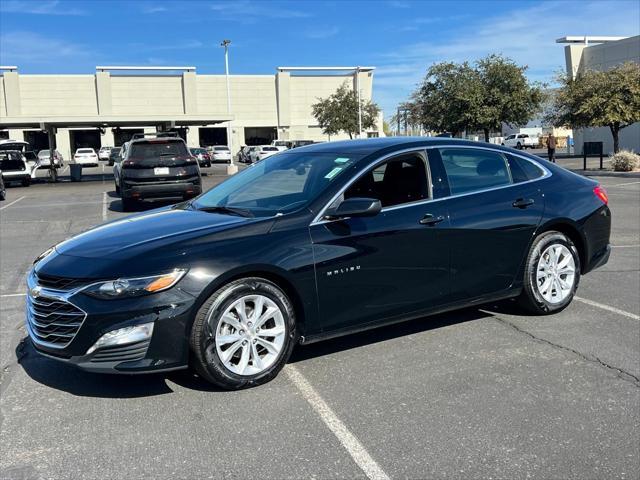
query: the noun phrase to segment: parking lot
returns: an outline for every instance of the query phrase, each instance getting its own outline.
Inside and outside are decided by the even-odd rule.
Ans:
[[[557,316],[537,317],[523,315],[510,301],[435,316],[298,348],[280,376],[265,386],[237,392],[219,391],[187,371],[145,376],[107,376],[85,373],[36,354],[25,336],[24,321],[25,277],[33,259],[51,245],[99,223],[127,215],[115,194],[109,167],[86,170],[87,182],[37,183],[28,188],[7,187],[7,201],[0,203],[0,362],[1,445],[0,478],[133,478],[577,478],[639,478],[640,470],[640,178],[597,177],[607,189],[613,214],[612,255],[607,265],[582,278],[577,299]],[[206,189],[224,179],[226,166],[213,166],[203,179]]]

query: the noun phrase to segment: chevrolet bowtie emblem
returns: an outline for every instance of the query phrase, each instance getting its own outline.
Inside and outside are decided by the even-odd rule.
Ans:
[[[40,296],[41,291],[41,287],[39,286],[33,287],[35,288],[30,289],[30,293],[32,297],[36,298]]]

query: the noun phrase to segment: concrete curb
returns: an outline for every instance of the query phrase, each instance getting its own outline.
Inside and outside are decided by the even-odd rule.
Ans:
[[[640,178],[640,172],[618,172],[603,170],[590,170],[574,169],[570,169],[572,172],[589,177],[593,176],[596,177],[602,177],[635,178]]]

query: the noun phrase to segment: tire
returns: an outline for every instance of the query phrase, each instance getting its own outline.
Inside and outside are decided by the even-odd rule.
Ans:
[[[235,390],[257,386],[272,380],[288,361],[297,339],[296,320],[292,303],[283,291],[275,284],[262,278],[250,277],[236,280],[222,287],[211,295],[198,310],[191,330],[190,343],[192,354],[192,365],[202,378],[224,389]],[[278,312],[261,324],[257,323],[259,319],[255,313],[258,298],[263,298],[262,317],[268,314],[269,309],[277,308]],[[243,301],[246,306],[243,310],[246,314],[248,308],[250,312],[243,322],[234,306]],[[272,346],[278,346],[277,353],[272,353],[261,344],[261,338],[271,338],[267,343]],[[277,330],[282,332],[275,337],[264,333]],[[227,343],[218,344],[223,336],[229,339]],[[230,358],[224,359],[220,356],[230,351]],[[235,321],[236,327],[231,326],[227,321]],[[255,355],[257,355],[260,363],[256,366]],[[269,363],[263,366],[259,364],[263,362]]]
[[[543,233],[534,240],[526,260],[524,275],[523,291],[518,299],[521,306],[530,312],[539,315],[544,315],[559,312],[568,306],[571,302],[579,285],[581,268],[579,255],[576,246],[566,235],[556,231],[549,231]],[[558,280],[554,284],[555,269],[549,267],[548,259],[551,254],[555,256],[557,252],[561,252],[557,259],[555,267],[567,261],[567,267],[559,268],[557,276]],[[573,267],[572,275],[559,273]],[[569,285],[565,290],[564,285]],[[552,246],[554,251],[549,250]],[[552,295],[555,290],[556,296]]]
[[[125,213],[126,212],[133,210],[134,206],[134,200],[133,200],[129,198],[121,198],[122,209]]]
[[[29,177],[25,177],[27,178],[22,179],[21,183],[23,187],[29,187],[31,184],[31,178]]]
[[[516,146],[516,149],[521,150],[523,149],[521,148],[523,148],[521,143],[519,141]]]

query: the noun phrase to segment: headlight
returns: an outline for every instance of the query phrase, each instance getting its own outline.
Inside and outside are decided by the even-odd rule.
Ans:
[[[186,271],[178,269],[166,274],[137,278],[124,278],[92,284],[85,288],[83,292],[91,296],[102,299],[117,299],[133,297],[154,293],[166,290],[175,285],[185,275]]]
[[[55,248],[56,247],[52,246],[37,256],[33,263],[34,265],[49,255],[53,252],[54,252]]]

